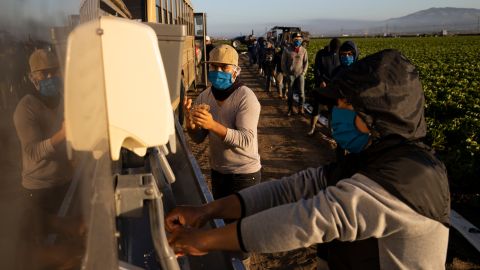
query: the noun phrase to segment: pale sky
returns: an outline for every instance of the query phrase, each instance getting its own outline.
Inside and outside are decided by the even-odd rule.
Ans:
[[[191,0],[196,12],[206,12],[208,20],[208,30],[211,35],[228,31],[235,33],[240,32],[246,33],[254,27],[258,29],[263,29],[279,22],[285,22],[290,24],[310,19],[340,19],[383,20],[407,15],[422,10],[434,7],[480,8],[480,0],[366,0],[362,1],[356,0],[268,0],[248,0],[236,1],[214,0]]]
[[[332,19],[380,21],[391,18],[400,17],[422,10],[434,7],[480,8],[480,0],[355,0],[242,0],[238,1],[218,0],[191,0],[196,12],[206,12],[208,21],[207,30],[211,36],[224,35],[234,36],[242,34],[248,34],[253,29],[260,34],[274,25],[280,24],[301,26],[306,20],[319,19]],[[63,25],[66,15],[77,13],[81,0],[0,0],[0,29],[22,29],[26,32],[39,25]]]

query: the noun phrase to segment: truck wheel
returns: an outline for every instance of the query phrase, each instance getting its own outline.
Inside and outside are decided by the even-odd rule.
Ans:
[[[232,40],[232,48],[233,46],[236,50],[241,44],[242,43],[238,40],[234,40],[233,42]]]

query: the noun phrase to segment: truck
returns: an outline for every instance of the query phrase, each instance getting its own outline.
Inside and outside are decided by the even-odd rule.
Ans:
[[[291,35],[294,33],[300,33],[303,35],[304,39],[303,45],[305,46],[308,45],[309,39],[309,32],[305,31],[302,31],[300,27],[294,26],[273,26],[270,30],[266,32],[265,36],[258,37],[258,39],[265,39],[269,41],[273,42],[275,47],[281,47],[288,43],[292,41]],[[241,45],[248,45],[251,39],[257,39],[253,33],[253,29],[251,35],[246,35],[238,36],[232,39],[231,39],[230,43],[234,48],[239,49]]]
[[[239,253],[213,252],[201,257],[187,256],[177,257],[168,244],[164,221],[164,214],[180,204],[200,205],[213,200],[201,171],[187,144],[181,123],[181,103],[187,89],[196,89],[206,83],[206,71],[200,55],[205,56],[206,14],[195,13],[189,0],[134,1],[130,0],[86,0],[81,3],[79,17],[72,16],[69,25],[51,28],[51,45],[44,48],[58,56],[63,83],[62,102],[54,121],[64,121],[66,153],[72,168],[71,179],[60,203],[54,206],[56,214],[53,218],[34,211],[35,220],[43,224],[55,220],[55,228],[44,237],[37,238],[34,224],[22,224],[23,217],[33,213],[24,207],[20,190],[8,196],[20,199],[0,204],[0,214],[11,217],[12,222],[2,223],[0,231],[7,234],[1,248],[2,254],[12,254],[0,262],[2,269],[187,269],[244,269]],[[15,183],[21,183],[20,166],[8,167],[1,165],[5,177]],[[15,141],[7,156],[16,164],[22,164],[19,143]],[[205,227],[214,228],[225,225],[223,220],[212,220]],[[32,237],[18,228],[30,225]],[[11,137],[15,137],[14,128],[10,128]],[[9,112],[5,119],[13,117]]]
[[[283,46],[287,43],[291,43],[292,41],[291,35],[294,33],[301,33],[303,36],[304,42],[303,40],[303,45],[307,45],[309,41],[309,32],[305,31],[302,31],[300,27],[294,26],[273,26],[266,34],[266,38],[269,40],[273,41],[273,42],[276,48],[277,47]]]
[[[182,122],[182,108],[178,106],[182,101],[185,96],[185,92],[189,90],[204,90],[207,86],[207,67],[205,63],[206,49],[206,42],[205,38],[207,34],[206,21],[206,13],[195,12],[190,0],[87,0],[83,0],[80,6],[80,22],[85,22],[100,16],[113,16],[135,20],[147,23],[153,28],[161,26],[162,30],[156,32],[165,38],[172,35],[176,31],[185,31],[185,37],[183,41],[182,61],[180,77],[171,82],[173,84],[180,84],[181,90],[180,96],[175,101],[174,108],[178,108],[179,118]],[[176,71],[172,71],[172,75],[177,76]],[[172,84],[172,89],[178,87]],[[180,26],[184,26],[184,29],[180,30]],[[164,55],[165,59],[170,56]],[[170,26],[167,30],[166,24]]]

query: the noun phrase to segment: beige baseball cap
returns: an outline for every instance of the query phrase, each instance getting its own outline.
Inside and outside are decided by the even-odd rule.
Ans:
[[[232,46],[224,44],[217,46],[213,49],[212,50],[209,55],[209,61],[206,61],[206,63],[215,63],[233,65],[238,66],[238,59],[239,57],[237,52]]]
[[[32,72],[50,69],[57,68],[59,67],[58,62],[54,54],[43,49],[36,49],[31,55],[29,59],[29,63],[31,71]]]

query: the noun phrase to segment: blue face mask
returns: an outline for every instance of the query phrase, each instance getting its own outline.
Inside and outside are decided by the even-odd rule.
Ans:
[[[232,86],[233,82],[232,74],[228,72],[218,71],[209,71],[208,74],[208,79],[212,84],[213,87],[220,90],[224,90],[230,88],[228,87]]]
[[[295,47],[300,47],[302,45],[302,41],[298,40],[295,40],[293,43]]]
[[[63,86],[62,82],[60,78],[56,76],[40,81],[39,82],[39,89],[40,95],[47,97],[55,97],[59,95],[61,91]]]
[[[343,66],[349,66],[353,64],[355,60],[353,55],[345,55],[340,56],[340,61]]]
[[[358,153],[362,151],[368,143],[369,139],[369,134],[360,132],[356,127],[355,122],[356,114],[354,111],[346,109],[341,109],[333,106],[332,115],[332,121],[331,125],[333,130],[332,135],[336,142],[343,148],[352,153]]]

